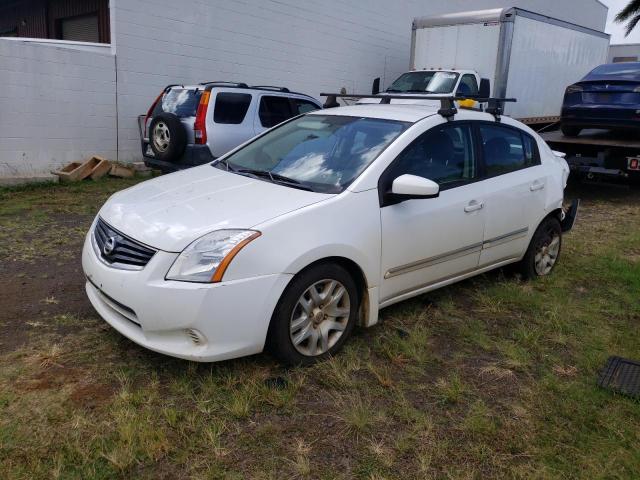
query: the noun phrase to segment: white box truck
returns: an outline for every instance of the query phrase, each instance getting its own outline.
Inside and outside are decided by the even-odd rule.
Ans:
[[[442,70],[451,72],[470,70],[477,73],[477,78],[490,78],[493,97],[516,98],[518,102],[505,105],[505,113],[528,123],[549,123],[559,120],[564,93],[567,86],[581,79],[586,73],[607,60],[610,38],[608,34],[518,8],[501,8],[416,18],[413,23],[411,47],[411,71],[425,71]]]

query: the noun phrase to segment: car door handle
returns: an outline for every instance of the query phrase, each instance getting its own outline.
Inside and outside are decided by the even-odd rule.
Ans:
[[[530,185],[530,189],[532,192],[535,191],[541,190],[545,188],[545,184],[542,182],[540,181],[536,181]]]
[[[464,212],[468,213],[482,209],[484,207],[484,203],[473,200],[464,208]]]

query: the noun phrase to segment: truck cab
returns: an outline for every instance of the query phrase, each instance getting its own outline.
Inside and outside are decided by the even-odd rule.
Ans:
[[[434,68],[408,71],[399,76],[385,91],[379,93],[382,98],[386,94],[414,96],[421,94],[432,96],[453,97],[480,97],[481,78],[477,71],[471,70]],[[394,98],[390,103],[409,104],[439,105],[438,100],[421,100],[409,99],[405,100]],[[377,98],[361,99],[358,103],[381,103]],[[473,107],[476,101],[470,100],[468,105],[460,105]]]

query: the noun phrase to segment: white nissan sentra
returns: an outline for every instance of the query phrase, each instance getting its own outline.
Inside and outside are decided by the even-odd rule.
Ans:
[[[216,361],[257,353],[268,347],[283,363],[306,364],[333,354],[344,344],[356,324],[367,327],[377,323],[380,308],[516,261],[525,277],[548,275],[558,260],[563,233],[573,226],[578,204],[567,213],[561,208],[569,167],[534,131],[512,119],[475,111],[463,111],[445,117],[434,107],[415,105],[375,105],[368,104],[312,112],[283,123],[209,164],[150,180],[113,195],[100,210],[85,240],[83,259],[87,294],[98,313],[115,329],[138,344],[161,353],[195,361]]]

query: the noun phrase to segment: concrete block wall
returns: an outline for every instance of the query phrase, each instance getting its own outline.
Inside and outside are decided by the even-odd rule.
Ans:
[[[75,161],[97,154],[113,159],[117,157],[116,124],[116,104],[115,59],[109,46],[68,42],[33,41],[18,39],[0,39],[0,177],[11,178],[40,176],[71,161]]]
[[[344,86],[349,93],[370,91],[372,78],[380,76],[386,86],[409,66],[411,23],[415,16],[434,15],[458,11],[517,6],[600,30],[605,26],[607,8],[596,0],[464,0],[357,0],[236,0],[232,2],[217,0],[111,0],[112,24],[112,42],[117,53],[118,88],[119,158],[122,162],[141,159],[136,116],[146,113],[150,104],[165,85],[172,83],[196,83],[207,80],[227,80],[258,84],[282,85],[317,97],[322,91],[336,91]]]

